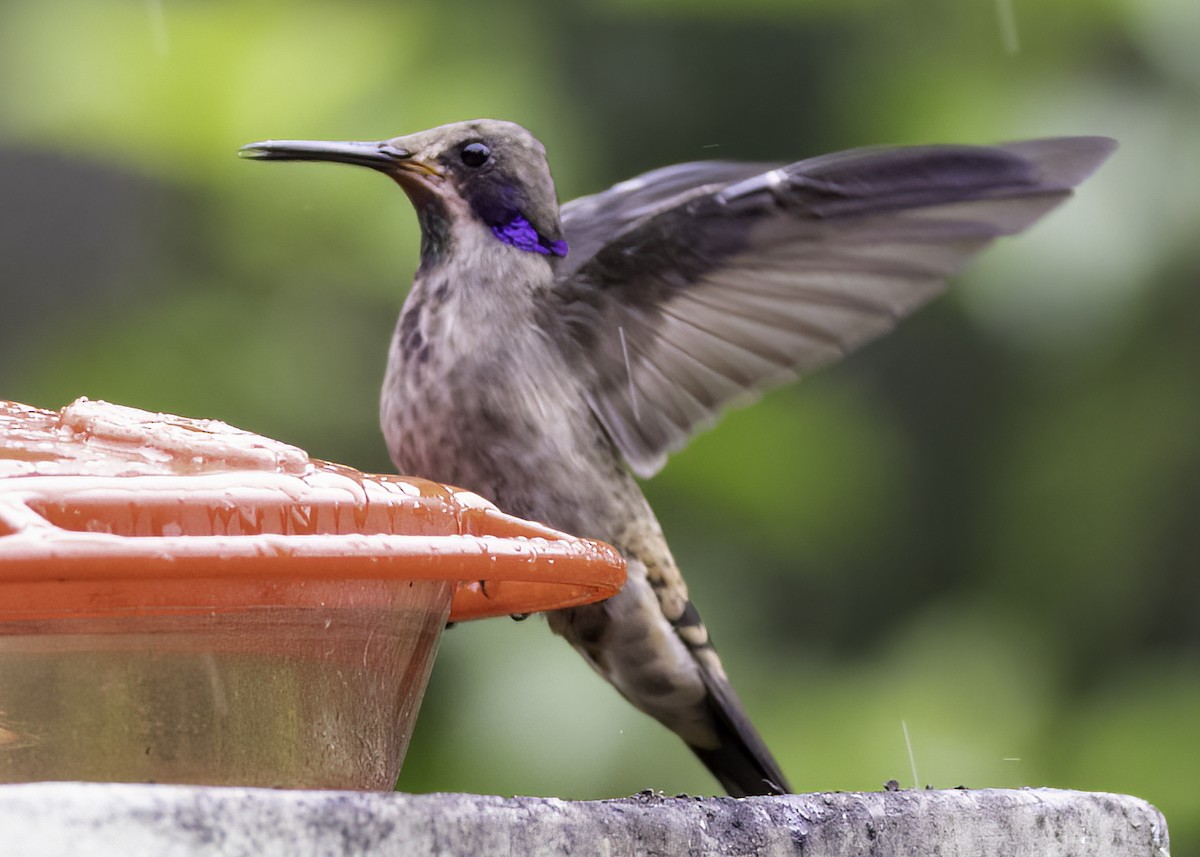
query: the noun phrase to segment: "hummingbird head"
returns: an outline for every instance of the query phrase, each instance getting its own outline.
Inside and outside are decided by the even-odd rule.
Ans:
[[[422,228],[422,255],[424,261],[434,261],[445,254],[457,228],[486,228],[497,241],[524,251],[553,257],[567,255],[554,185],[542,144],[519,124],[496,120],[475,120],[450,124],[409,135],[376,142],[270,141],[249,144],[238,151],[242,156],[265,160],[331,161],[369,167],[391,176],[406,192],[417,211]]]

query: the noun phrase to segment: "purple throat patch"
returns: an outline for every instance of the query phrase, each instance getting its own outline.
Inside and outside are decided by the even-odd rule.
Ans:
[[[565,257],[569,251],[566,240],[549,241],[539,234],[536,230],[525,218],[518,214],[504,226],[492,226],[491,228],[495,236],[501,241],[524,251],[547,255]]]

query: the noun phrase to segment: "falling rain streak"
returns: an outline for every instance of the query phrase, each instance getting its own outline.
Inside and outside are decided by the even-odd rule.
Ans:
[[[1007,54],[1012,55],[1019,53],[1020,49],[1018,32],[1013,5],[1013,0],[996,0],[996,8],[1002,43],[1004,49]]]
[[[169,54],[169,42],[162,0],[146,0],[146,8],[151,30],[151,37],[155,52],[161,58],[165,59]]]
[[[915,755],[911,741],[908,726],[906,721],[902,719],[901,723],[903,735],[910,763],[913,780],[913,789],[920,789],[920,785]]]

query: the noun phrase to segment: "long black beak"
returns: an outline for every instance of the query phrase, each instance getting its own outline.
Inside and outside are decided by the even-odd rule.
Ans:
[[[249,144],[240,148],[237,153],[242,157],[263,160],[318,161],[341,163],[363,166],[393,174],[400,172],[416,173],[431,176],[438,176],[442,173],[437,167],[415,158],[412,153],[394,146],[388,141],[375,142],[333,141],[269,140]]]

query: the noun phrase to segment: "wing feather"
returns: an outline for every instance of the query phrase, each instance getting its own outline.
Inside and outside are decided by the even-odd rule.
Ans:
[[[653,172],[563,207],[564,226],[572,251],[558,270],[556,311],[566,353],[591,367],[591,406],[636,474],[651,476],[694,432],[712,423],[722,409],[754,396],[759,390],[809,373],[889,330],[898,320],[943,291],[945,283],[995,238],[1022,231],[1058,204],[1109,155],[1114,144],[1104,138],[1059,138],[988,147],[945,146],[857,150],[781,166],[730,163],[688,164]]]

